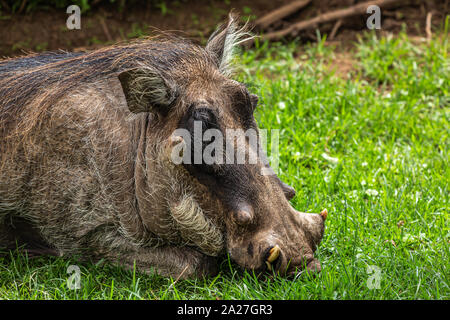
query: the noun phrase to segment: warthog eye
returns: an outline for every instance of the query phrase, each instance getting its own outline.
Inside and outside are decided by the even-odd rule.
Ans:
[[[201,121],[202,123],[202,127],[203,131],[213,128],[218,128],[217,119],[215,115],[212,111],[211,109],[202,107],[204,108],[196,108],[192,111],[192,115],[189,121],[193,124],[194,121]]]
[[[212,134],[209,140],[206,137],[205,133],[207,130],[214,129],[221,132],[218,117],[213,109],[203,106],[192,105],[189,110],[181,120],[180,127],[189,130],[191,137],[190,141],[191,155],[191,159],[190,163],[198,170],[208,174],[214,174],[218,168],[214,165],[208,164],[204,162],[203,156],[206,146],[215,141],[215,138]],[[196,149],[195,144],[200,140],[201,148]],[[215,157],[215,150],[213,150],[212,157]],[[201,157],[197,157],[199,153]]]

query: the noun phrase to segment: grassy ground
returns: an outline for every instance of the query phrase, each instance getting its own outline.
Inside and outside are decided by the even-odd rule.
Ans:
[[[220,274],[215,278],[179,281],[125,270],[108,264],[83,264],[74,260],[45,257],[32,260],[16,252],[0,257],[0,298],[5,299],[237,299],[449,299],[449,214],[448,210],[450,77],[448,53],[448,39],[445,32],[428,43],[408,38],[404,33],[394,37],[377,39],[374,35],[368,34],[351,50],[336,50],[321,43],[301,49],[295,45],[262,45],[241,55],[242,68],[239,76],[262,98],[257,118],[261,128],[280,129],[280,176],[297,189],[297,195],[292,202],[298,210],[314,212],[326,207],[330,213],[325,236],[317,254],[324,270],[315,278],[305,274],[294,280],[276,279],[256,279],[253,275],[240,271],[228,261],[223,262]],[[81,290],[69,290],[67,286],[67,267],[75,263],[81,267]]]

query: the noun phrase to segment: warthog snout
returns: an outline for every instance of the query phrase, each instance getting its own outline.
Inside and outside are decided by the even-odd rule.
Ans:
[[[263,272],[275,273],[282,275],[295,275],[305,269],[311,272],[318,272],[322,269],[320,263],[313,255],[324,234],[325,221],[328,214],[327,210],[323,210],[320,214],[298,212],[290,206],[286,198],[281,201],[284,205],[277,206],[281,209],[264,214],[267,218],[263,226],[259,226],[261,230],[237,234],[228,239],[228,251],[232,259],[245,269]],[[255,222],[255,210],[247,205],[235,212],[235,218],[241,229],[245,226],[246,230],[259,229]]]

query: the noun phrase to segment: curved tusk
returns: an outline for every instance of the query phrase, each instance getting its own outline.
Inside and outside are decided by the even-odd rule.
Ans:
[[[328,213],[327,209],[324,209],[320,214],[323,220],[325,221],[328,215]]]
[[[267,262],[271,263],[275,261],[279,256],[281,251],[278,245],[275,245],[269,252],[270,254],[267,260]]]

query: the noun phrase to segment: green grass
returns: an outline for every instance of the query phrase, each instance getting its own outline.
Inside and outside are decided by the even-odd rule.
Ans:
[[[354,63],[348,76],[332,70],[340,65],[339,50],[320,44],[310,46],[263,44],[240,54],[240,80],[244,81],[261,97],[257,118],[261,128],[280,129],[280,177],[297,189],[297,196],[291,201],[298,210],[314,212],[327,207],[329,214],[325,236],[317,252],[323,271],[315,277],[303,274],[296,280],[257,278],[253,275],[240,271],[228,261],[223,262],[218,276],[214,278],[190,280],[176,280],[124,270],[103,262],[97,265],[77,262],[77,260],[45,257],[30,260],[16,251],[0,258],[0,299],[304,299],[449,299],[449,214],[448,210],[450,78],[447,32],[428,43],[413,41],[404,34],[378,39],[370,33],[344,55]],[[66,283],[68,265],[77,264],[81,269],[81,290],[69,290]],[[372,274],[367,269],[376,266],[380,272],[379,288],[369,288],[367,284]]]

